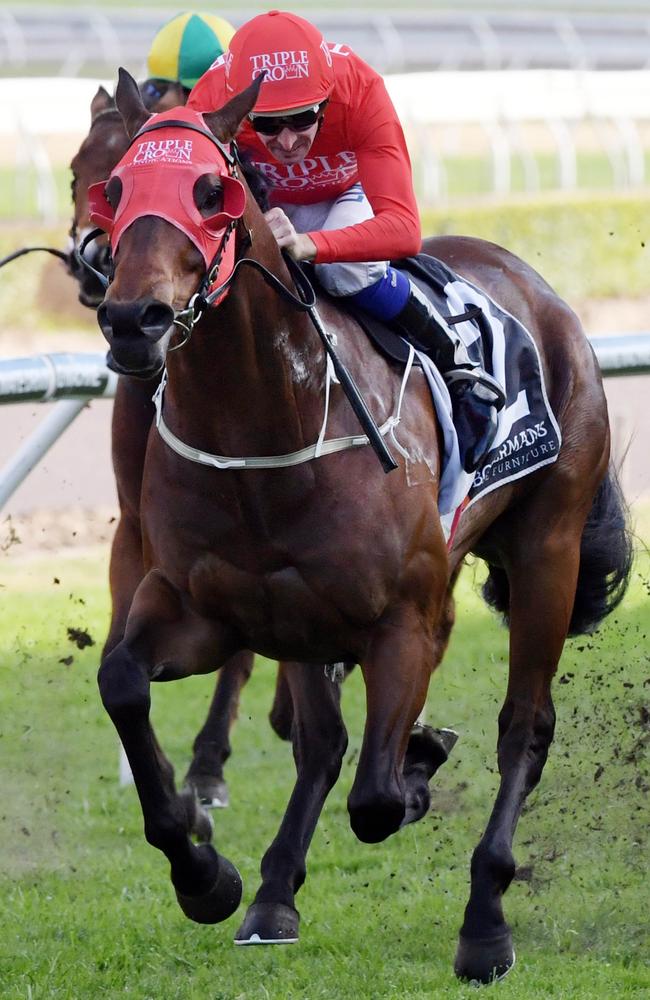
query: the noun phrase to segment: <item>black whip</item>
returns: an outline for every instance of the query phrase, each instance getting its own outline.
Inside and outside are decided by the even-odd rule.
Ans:
[[[308,307],[307,311],[328,355],[331,359],[336,376],[356,416],[383,468],[386,474],[398,468],[398,464],[393,457],[385,442],[373,417],[353,377],[336,353],[330,338],[322,323],[319,313],[313,304]],[[299,273],[301,281],[296,282],[299,289],[304,294],[304,283],[310,284],[301,266],[287,255],[284,255],[294,279]]]

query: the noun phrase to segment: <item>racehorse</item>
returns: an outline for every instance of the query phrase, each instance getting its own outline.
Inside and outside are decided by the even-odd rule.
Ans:
[[[160,379],[136,380],[124,375],[118,381],[112,419],[112,453],[120,513],[119,521],[112,543],[110,566],[112,617],[105,653],[121,638],[133,595],[144,574],[139,514],[142,473],[147,441],[154,416],[152,397]],[[126,151],[130,141],[112,97],[101,85],[90,104],[91,124],[89,132],[71,161],[73,210],[68,268],[79,284],[79,301],[95,310],[103,300],[105,289],[93,270],[108,276],[110,266],[110,249],[105,239],[91,241],[83,253],[93,269],[84,266],[75,252],[93,228],[89,218],[88,187],[108,176]],[[229,791],[223,775],[223,767],[231,752],[229,732],[237,714],[240,691],[249,678],[253,665],[253,653],[244,649],[234,655],[219,672],[217,685],[206,720],[194,741],[192,759],[184,783],[195,789],[202,803],[212,806],[226,806],[229,800]],[[270,717],[273,728],[284,739],[288,739],[291,725],[291,703],[281,665]],[[183,98],[183,86],[171,84],[151,110],[162,111],[179,103]]]
[[[147,840],[167,856],[179,904],[192,920],[215,924],[238,907],[242,885],[234,865],[207,843],[193,843],[192,832],[203,833],[197,810],[175,791],[171,769],[156,739],[149,718],[151,680],[171,680],[214,670],[243,647],[288,660],[287,678],[294,706],[293,743],[298,777],[279,833],[263,857],[261,885],[236,937],[241,943],[297,940],[295,895],[304,881],[306,853],[324,801],[338,775],[347,740],[335,690],[316,663],[359,663],[368,701],[366,726],[348,807],[352,829],[362,842],[379,842],[422,813],[413,802],[419,767],[411,733],[454,622],[453,589],[465,555],[473,552],[488,563],[487,599],[507,617],[510,630],[509,676],[498,734],[499,789],[487,826],[472,856],[470,891],[454,966],[459,977],[486,983],[508,972],[515,958],[501,900],[516,871],[511,842],[526,797],[541,777],[556,722],[550,686],[567,636],[591,630],[621,599],[630,573],[631,548],[624,507],[609,457],[610,439],[606,404],[597,362],[576,316],[532,268],[497,245],[463,236],[427,239],[424,248],[487,293],[528,328],[539,349],[549,401],[563,434],[557,461],[484,495],[462,514],[450,548],[445,543],[437,506],[441,451],[437,421],[424,379],[414,371],[401,403],[399,468],[384,476],[369,447],[348,448],[301,463],[266,469],[272,456],[314,455],[324,407],[326,353],[299,301],[290,270],[231,156],[230,144],[244,116],[254,107],[259,80],[214,114],[149,118],[132,77],[121,70],[116,99],[137,157],[147,147],[182,150],[189,140],[211,146],[209,165],[198,165],[187,183],[157,164],[142,174],[127,158],[102,189],[96,214],[111,233],[115,274],[97,314],[115,370],[150,379],[167,365],[158,429],[148,439],[140,512],[146,572],[133,597],[123,638],[108,649],[99,671],[100,695],[126,749],[140,798]],[[330,299],[321,298],[319,313],[380,424],[397,411],[403,373],[374,350],[354,320]],[[343,394],[333,386],[327,428],[335,440],[358,434],[358,426]],[[166,184],[165,219],[151,206],[135,211],[152,186]],[[198,230],[219,248],[212,260],[196,241]],[[252,456],[254,468],[232,467],[234,456]],[[178,322],[186,325],[186,341],[174,351]],[[118,235],[116,213],[124,197],[126,208]]]

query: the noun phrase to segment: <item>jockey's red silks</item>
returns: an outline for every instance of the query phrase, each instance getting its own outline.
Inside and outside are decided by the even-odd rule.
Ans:
[[[120,200],[115,209],[107,201],[105,191],[108,180],[91,185],[89,192],[90,220],[109,234],[112,253],[116,252],[122,235],[133,222],[145,216],[160,217],[182,231],[201,252],[208,270],[223,242],[230,224],[242,216],[246,203],[246,192],[240,181],[229,174],[227,161],[210,137],[194,130],[208,131],[201,114],[186,108],[180,107],[150,117],[145,128],[166,120],[187,122],[193,129],[173,125],[139,133],[110,176],[119,178],[122,185]],[[223,194],[222,210],[207,218],[202,217],[194,201],[194,187],[199,178],[207,174],[218,175]],[[234,267],[235,239],[227,239],[218,274],[220,284],[229,277]]]

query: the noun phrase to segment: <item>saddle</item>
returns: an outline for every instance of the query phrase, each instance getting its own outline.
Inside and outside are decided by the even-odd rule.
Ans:
[[[455,433],[433,384],[441,380],[430,358],[416,348],[415,363],[422,367],[429,383],[440,420],[450,429],[445,448],[449,466],[443,471],[439,501],[441,512],[454,509],[466,497],[470,503],[499,486],[530,473],[557,460],[561,443],[561,432],[548,402],[539,355],[533,338],[525,326],[490,297],[485,291],[452,270],[441,261],[427,254],[420,254],[415,257],[392,261],[392,266],[407,273],[408,277],[426,294],[440,318],[449,325],[456,326],[470,357],[485,371],[496,378],[505,389],[506,403],[499,413],[497,435],[481,467],[465,481],[454,467],[452,438]],[[409,344],[386,324],[371,317],[349,301],[342,298],[336,300],[337,307],[346,309],[360,325],[380,352],[394,362],[404,365],[409,357]]]
[[[421,253],[414,257],[391,261],[391,266],[406,273],[407,277],[416,284],[432,303],[437,306],[449,325],[469,320],[479,323],[481,316],[481,307],[475,306],[456,315],[449,315],[440,278],[440,262],[429,255]],[[359,307],[350,298],[342,297],[335,300],[338,307],[354,317],[379,352],[389,359],[403,366],[407,363],[410,351],[408,341],[394,330],[390,323],[374,317]],[[412,364],[422,368],[421,356],[416,355]],[[419,351],[424,350],[415,344]]]

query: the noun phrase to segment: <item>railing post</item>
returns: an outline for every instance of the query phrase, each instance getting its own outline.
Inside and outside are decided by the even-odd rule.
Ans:
[[[86,405],[87,399],[66,399],[58,401],[50,414],[41,422],[0,472],[0,510],[31,471]]]

